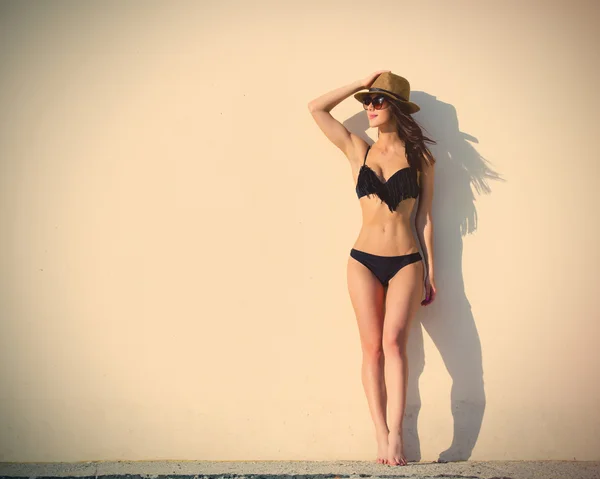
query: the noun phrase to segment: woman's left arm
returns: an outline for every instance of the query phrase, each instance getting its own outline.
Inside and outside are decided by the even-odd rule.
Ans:
[[[420,189],[418,206],[415,219],[415,224],[416,230],[425,258],[426,268],[427,272],[425,281],[426,297],[420,304],[425,305],[429,304],[435,299],[436,289],[434,275],[433,232],[434,232],[433,223],[432,211],[434,180],[434,164],[428,165],[423,161],[423,169],[420,174]]]

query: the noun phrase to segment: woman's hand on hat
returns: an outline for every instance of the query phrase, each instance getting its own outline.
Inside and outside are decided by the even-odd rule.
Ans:
[[[373,83],[379,75],[385,72],[392,72],[389,70],[379,70],[375,72],[366,77],[362,80],[362,83],[365,88],[370,88]]]

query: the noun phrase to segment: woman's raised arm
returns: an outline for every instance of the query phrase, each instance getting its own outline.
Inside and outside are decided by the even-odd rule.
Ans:
[[[365,88],[364,84],[361,79],[331,91],[309,102],[308,105],[309,110],[316,123],[329,140],[334,143],[349,159],[353,152],[353,144],[352,133],[340,122],[333,117],[330,112],[335,106],[351,95]]]

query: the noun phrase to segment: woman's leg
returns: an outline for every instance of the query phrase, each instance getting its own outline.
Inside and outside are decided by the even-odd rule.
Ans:
[[[386,422],[386,395],[384,379],[384,361],[382,345],[382,333],[384,313],[384,287],[368,268],[354,258],[349,257],[347,267],[347,279],[350,298],[356,317],[361,342],[362,356],[361,376],[371,416],[375,426],[375,433],[378,446],[377,463],[387,463],[388,449],[388,428]]]
[[[388,465],[406,465],[402,439],[402,429],[406,398],[406,389],[408,381],[408,370],[407,345],[410,323],[420,304],[423,291],[424,273],[424,268],[422,260],[405,266],[399,270],[389,283],[386,299],[386,309],[382,341],[385,358],[385,379],[388,397],[389,414],[388,427],[389,425]]]

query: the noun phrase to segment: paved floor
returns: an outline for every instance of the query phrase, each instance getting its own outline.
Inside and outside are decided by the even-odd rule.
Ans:
[[[328,479],[347,478],[358,479],[366,477],[375,479],[382,478],[394,478],[415,479],[419,478],[472,479],[600,479],[600,461],[470,461],[446,463],[424,462],[410,463],[406,466],[387,466],[370,462],[352,461],[314,462],[304,461],[250,461],[228,462],[196,461],[127,461],[64,463],[0,463],[0,477],[15,478],[66,477],[115,479],[121,477],[130,479],[141,478],[220,478],[236,476],[240,478],[258,476],[262,479]]]

